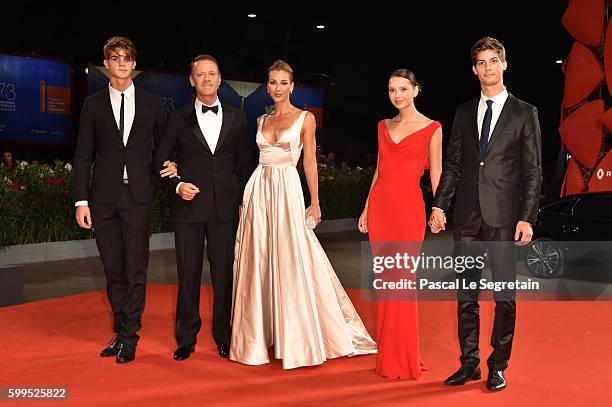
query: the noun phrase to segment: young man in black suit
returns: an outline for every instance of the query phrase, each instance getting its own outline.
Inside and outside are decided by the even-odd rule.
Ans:
[[[113,37],[104,44],[104,65],[109,75],[109,87],[86,98],[82,108],[77,144],[74,159],[76,210],[76,219],[79,227],[95,230],[96,243],[99,250],[107,281],[107,294],[113,313],[113,326],[116,336],[100,355],[104,357],[116,356],[117,363],[125,363],[134,360],[145,302],[146,283],[149,251],[149,231],[153,193],[153,152],[162,134],[166,116],[159,96],[134,86],[132,79],[132,73],[136,65],[137,50],[131,40],[125,37]],[[163,176],[175,174],[176,168],[163,170]]]
[[[446,221],[445,216],[456,188],[454,219],[454,238],[459,254],[466,255],[472,254],[478,242],[485,242],[494,281],[511,282],[516,280],[515,258],[513,248],[515,240],[525,244],[530,241],[533,233],[532,228],[538,209],[542,178],[540,129],[537,109],[508,93],[503,83],[503,73],[507,67],[505,48],[497,39],[486,37],[474,44],[471,52],[474,74],[478,77],[481,88],[481,97],[460,104],[456,110],[442,176],[434,201],[429,223],[434,234],[444,229]],[[449,385],[464,385],[466,381],[480,379],[478,290],[458,290],[458,333],[461,351],[461,368],[444,382]],[[516,315],[515,290],[506,290],[493,293],[496,303],[494,325],[491,340],[493,351],[487,362],[489,370],[487,388],[492,391],[505,389],[506,383],[503,371],[507,368],[512,346]],[[471,282],[480,281],[481,270],[474,269],[462,273],[461,277]]]
[[[201,323],[199,308],[204,243],[206,239],[214,297],[212,325],[213,336],[219,353],[222,357],[229,358],[230,327],[233,281],[234,248],[242,194],[252,170],[252,154],[249,148],[244,114],[239,110],[219,101],[217,91],[222,82],[217,61],[210,55],[203,54],[194,58],[191,64],[190,82],[196,92],[195,102],[177,110],[170,115],[167,127],[155,157],[156,165],[160,170],[163,162],[174,154],[178,165],[181,181],[175,178],[168,180],[175,195],[173,202],[177,268],[179,280],[175,333],[178,346],[174,354],[174,360],[186,360],[194,350]]]

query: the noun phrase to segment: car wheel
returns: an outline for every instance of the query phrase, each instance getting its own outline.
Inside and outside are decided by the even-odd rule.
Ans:
[[[534,276],[540,278],[557,278],[564,272],[564,257],[562,251],[554,241],[545,239],[530,242],[526,251],[525,264],[529,272]]]

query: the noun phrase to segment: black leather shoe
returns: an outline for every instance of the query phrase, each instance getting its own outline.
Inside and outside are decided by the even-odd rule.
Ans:
[[[473,367],[473,366],[464,365],[456,372],[445,380],[444,383],[451,386],[457,386],[464,385],[467,381],[476,380],[480,380],[481,376],[480,366]]]
[[[505,389],[507,385],[503,372],[499,370],[490,370],[488,376],[486,385],[488,390],[495,391],[499,391]]]
[[[120,343],[117,336],[115,336],[106,348],[101,351],[100,354],[101,357],[106,357],[115,356],[117,355],[119,351]]]
[[[193,344],[191,345],[185,345],[178,347],[174,353],[174,359],[178,361],[188,359],[195,349],[195,345]]]
[[[230,345],[226,343],[222,343],[217,346],[218,351],[220,356],[224,358],[229,358],[230,350]]]
[[[135,359],[136,347],[131,345],[120,342],[119,351],[116,357],[116,362],[121,364],[130,362]]]

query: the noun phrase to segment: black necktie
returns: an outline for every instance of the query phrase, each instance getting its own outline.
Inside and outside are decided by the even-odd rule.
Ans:
[[[487,147],[492,118],[492,106],[493,100],[486,100],[487,108],[482,125],[480,141],[480,149],[481,155],[484,155]]]
[[[121,99],[120,112],[119,125],[119,129],[120,135],[123,141],[124,133],[124,93],[121,93]]]
[[[204,113],[204,115],[207,111],[211,111],[215,114],[219,113],[218,112],[218,105],[212,106],[207,106],[203,104],[202,107],[202,113]]]

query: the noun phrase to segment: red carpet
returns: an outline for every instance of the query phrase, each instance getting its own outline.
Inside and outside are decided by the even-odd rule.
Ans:
[[[217,355],[209,330],[209,321],[205,320],[196,351],[188,361],[176,362],[170,358],[175,347],[172,329],[176,286],[150,285],[136,361],[126,365],[117,365],[113,358],[104,359],[96,356],[111,336],[110,315],[103,292],[95,292],[0,309],[0,386],[33,387],[67,386],[70,393],[68,402],[9,402],[0,400],[0,404],[45,406],[54,405],[110,406],[237,405],[365,405],[372,406],[417,404],[421,406],[447,405],[451,406],[510,405],[514,406],[585,405],[610,405],[612,382],[612,302],[519,302],[517,333],[510,368],[505,372],[510,386],[499,394],[486,392],[484,381],[473,382],[458,388],[450,388],[440,383],[459,366],[454,302],[425,302],[419,303],[422,357],[429,369],[419,381],[399,380],[391,381],[378,377],[374,372],[375,356],[335,359],[317,367],[282,371],[279,360],[263,366],[245,366],[222,359]],[[481,347],[483,355],[483,378],[486,377],[486,358],[490,351],[488,341],[492,324],[492,303],[484,302],[482,308]],[[360,301],[359,290],[348,290],[367,326],[373,327],[373,304]],[[208,317],[210,308],[210,289],[203,286],[202,315]]]

